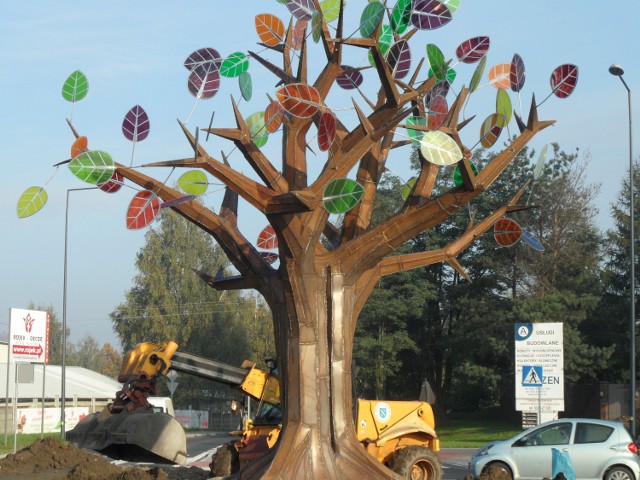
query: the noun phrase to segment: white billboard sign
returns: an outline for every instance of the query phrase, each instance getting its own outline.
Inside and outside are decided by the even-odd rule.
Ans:
[[[50,320],[49,313],[45,311],[39,311],[11,308],[10,313],[9,363],[17,363],[21,362],[34,363],[43,363],[47,364],[49,360],[49,327]]]
[[[526,412],[556,412],[564,410],[564,378],[563,345],[563,323],[520,323],[515,325],[515,386],[516,410]]]

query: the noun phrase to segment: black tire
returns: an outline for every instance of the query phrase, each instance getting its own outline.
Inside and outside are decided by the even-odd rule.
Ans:
[[[621,466],[615,466],[608,470],[605,475],[604,480],[636,480],[633,474],[628,468]]]
[[[513,480],[513,474],[510,468],[506,463],[497,461],[487,464],[482,471],[482,474],[490,475],[493,478],[499,479],[500,478],[508,478],[508,480]]]
[[[232,441],[219,447],[213,456],[212,461],[210,465],[210,469],[214,477],[222,477],[231,475],[239,471],[239,455]]]
[[[442,468],[441,463],[437,455],[430,449],[426,447],[418,445],[406,447],[396,452],[391,462],[390,468],[396,473],[408,480],[442,480]]]

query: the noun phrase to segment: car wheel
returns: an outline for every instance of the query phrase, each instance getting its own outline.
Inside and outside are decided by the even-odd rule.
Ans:
[[[430,449],[423,446],[416,445],[403,448],[396,452],[390,466],[391,469],[403,478],[407,480],[443,480],[442,469],[440,461],[436,454]]]
[[[210,465],[210,469],[214,477],[228,476],[238,472],[239,470],[239,455],[232,441],[228,443],[220,446],[214,455]]]
[[[635,479],[632,473],[628,468],[620,466],[615,466],[608,471],[605,475],[604,480],[635,480]]]
[[[485,466],[486,467],[482,470],[482,474],[485,474],[497,480],[513,480],[513,476],[512,472],[510,468],[506,463],[502,462],[492,462]],[[608,480],[615,480],[613,479],[605,479]],[[617,480],[624,480],[622,479],[614,479]],[[634,480],[632,479],[625,479],[628,480]]]

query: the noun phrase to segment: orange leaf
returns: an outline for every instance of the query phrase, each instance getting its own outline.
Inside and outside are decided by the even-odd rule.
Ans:
[[[268,133],[275,133],[279,129],[281,124],[283,120],[284,110],[278,101],[274,101],[269,104],[265,110],[264,117],[265,127]]]
[[[283,42],[285,31],[285,27],[282,21],[274,15],[268,14],[260,14],[255,17],[255,25],[258,36],[262,42],[269,46],[275,46]]]
[[[79,136],[74,142],[71,147],[71,157],[72,159],[84,152],[88,151],[88,139],[84,136]]]
[[[511,64],[499,64],[494,66],[489,70],[488,77],[490,82],[493,86],[497,88],[501,88],[507,90],[510,88],[510,74]]]
[[[308,118],[313,116],[318,111],[320,104],[320,95],[316,89],[304,83],[297,83],[285,86],[276,92],[277,99],[285,110],[292,115],[302,118]]]

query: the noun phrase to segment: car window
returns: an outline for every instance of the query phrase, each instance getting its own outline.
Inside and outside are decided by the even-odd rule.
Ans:
[[[611,435],[614,429],[608,426],[588,423],[578,423],[576,427],[576,433],[574,443],[578,444],[593,443],[601,443],[607,440]]]
[[[528,446],[555,445],[561,445],[568,444],[570,439],[572,426],[571,423],[558,423],[536,430],[526,437],[525,445]]]

